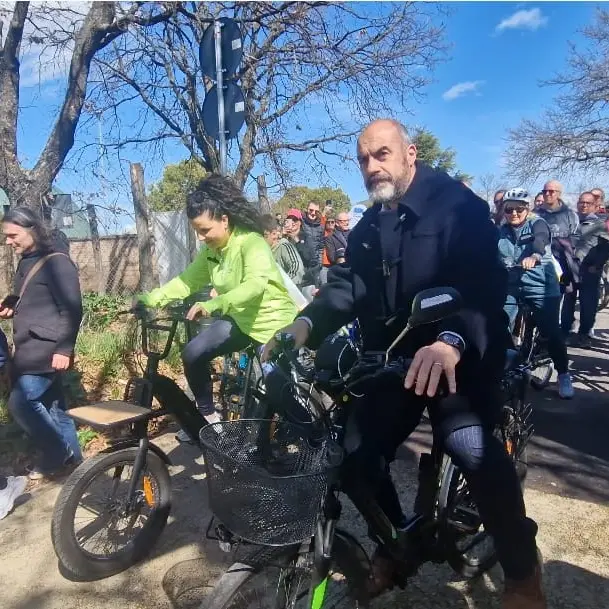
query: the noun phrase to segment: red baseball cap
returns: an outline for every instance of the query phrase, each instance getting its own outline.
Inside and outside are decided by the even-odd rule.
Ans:
[[[292,209],[289,209],[286,215],[286,218],[292,217],[302,221],[302,212],[299,210],[295,208],[290,208]]]

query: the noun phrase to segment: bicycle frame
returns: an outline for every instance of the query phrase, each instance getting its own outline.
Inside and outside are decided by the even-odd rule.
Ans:
[[[335,534],[341,530],[337,527],[342,508],[337,495],[342,492],[346,493],[367,524],[369,537],[379,545],[383,547],[400,566],[400,578],[397,584],[404,585],[409,577],[413,576],[421,565],[428,560],[436,560],[441,563],[441,549],[433,539],[439,525],[436,510],[437,491],[444,455],[434,437],[431,454],[428,456],[432,465],[430,471],[422,472],[433,484],[420,483],[422,511],[414,515],[398,530],[372,495],[366,485],[344,485],[344,478],[339,474],[338,478],[328,489],[321,513],[322,517],[318,521],[314,537],[314,568],[312,573],[308,599],[309,609],[320,609],[323,605],[331,566],[332,548]],[[337,419],[331,424],[336,433],[335,439],[339,447],[343,445],[347,422],[351,414],[347,407],[340,410]],[[348,392],[343,392],[336,398],[335,403],[344,403],[343,397]]]
[[[147,359],[142,378],[129,379],[124,398],[128,401],[130,397],[136,403],[151,410],[153,397],[157,399],[161,405],[161,409],[154,412],[154,418],[168,414],[173,415],[194,441],[198,443],[198,432],[205,423],[204,419],[197,409],[194,403],[177,384],[174,380],[158,372],[159,363],[168,357],[175,339],[179,325],[183,323],[185,327],[186,338],[189,342],[194,336],[192,324],[184,317],[184,306],[180,305],[170,310],[167,319],[160,318],[150,319],[144,314],[135,315],[141,325],[142,335],[142,351]],[[167,332],[167,338],[162,351],[153,351],[150,346],[150,335],[151,331]],[[134,435],[140,442],[147,441],[147,429],[144,424],[143,429],[133,429]],[[128,395],[132,389],[136,395]]]

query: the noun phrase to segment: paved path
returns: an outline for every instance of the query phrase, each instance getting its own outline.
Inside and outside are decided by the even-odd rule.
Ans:
[[[526,497],[528,512],[540,525],[539,543],[545,558],[545,582],[551,609],[607,609],[609,604],[609,402],[607,398],[609,360],[609,315],[603,314],[599,317],[600,339],[590,352],[571,350],[576,378],[577,396],[570,402],[556,400],[552,389],[534,395],[536,435],[531,446],[530,467]],[[170,433],[158,440],[177,465],[173,467],[173,509],[170,521],[150,559],[124,573],[100,582],[77,584],[65,580],[58,573],[49,533],[49,524],[58,486],[46,486],[35,492],[6,519],[0,522],[0,580],[3,584],[0,605],[4,609],[187,609],[195,606],[204,594],[206,582],[212,583],[225,566],[225,559],[214,543],[204,540],[209,514],[201,461],[194,448],[176,445]],[[458,580],[446,566],[426,565],[406,590],[383,596],[380,608],[393,609],[499,609],[501,573],[498,567],[473,585]],[[396,464],[395,473],[406,503],[414,494],[417,475],[411,459]],[[408,445],[415,450],[427,442],[426,430],[422,425]],[[358,531],[363,523],[347,509],[343,524]]]
[[[584,350],[568,348],[576,393],[573,400],[560,400],[554,381],[546,390],[539,392],[530,389],[529,396],[534,405],[533,418],[535,433],[529,445],[529,467],[527,487],[567,497],[603,504],[609,504],[609,313],[603,312],[598,316],[596,338],[591,349]],[[415,461],[420,450],[431,445],[430,426],[422,423],[406,446],[411,450],[404,451],[404,455]]]

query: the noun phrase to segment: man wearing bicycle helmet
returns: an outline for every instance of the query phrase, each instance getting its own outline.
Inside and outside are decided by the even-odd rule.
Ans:
[[[504,210],[505,222],[500,226],[498,248],[501,261],[508,270],[508,295],[506,300],[505,309],[510,321],[510,328],[513,328],[520,302],[525,301],[532,309],[535,323],[548,343],[548,349],[558,374],[558,392],[561,399],[571,399],[574,394],[571,377],[568,371],[568,356],[560,326],[559,316],[561,295],[559,283],[552,257],[550,229],[546,221],[529,210],[529,195],[526,190],[517,188],[506,191],[504,198]]]
[[[358,318],[364,351],[385,351],[406,325],[415,295],[422,289],[447,285],[459,291],[465,304],[458,315],[414,329],[397,347],[395,354],[414,358],[404,384],[384,385],[382,391],[366,397],[356,410],[362,443],[349,458],[357,459],[358,480],[351,481],[354,486],[370,475],[377,501],[397,528],[401,526],[404,518],[387,464],[395,458],[395,451],[415,427],[425,407],[446,452],[463,472],[487,532],[491,534],[507,579],[502,609],[546,609],[535,540],[537,526],[526,516],[521,487],[513,462],[500,441],[492,433],[501,402],[499,391],[509,336],[504,308],[508,277],[497,256],[497,230],[489,216],[488,204],[458,181],[417,161],[417,151],[404,126],[394,119],[374,120],[360,135],[357,149],[361,172],[373,206],[367,210],[350,235],[344,264],[330,268],[328,282],[295,322],[283,330],[293,335],[297,346],[308,344],[313,347],[342,326]],[[392,586],[398,566],[378,549],[373,560],[372,594]],[[447,378],[449,396],[435,396],[441,376]],[[277,347],[275,340],[265,346],[265,356]]]

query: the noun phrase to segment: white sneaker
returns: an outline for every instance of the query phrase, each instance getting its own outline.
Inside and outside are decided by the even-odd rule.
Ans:
[[[574,390],[569,372],[558,375],[558,391],[560,399],[570,399],[574,397]]]
[[[0,520],[6,517],[12,510],[16,499],[23,494],[28,482],[28,478],[24,476],[19,476],[17,477],[11,476],[7,478],[7,485],[4,489],[0,490]]]

